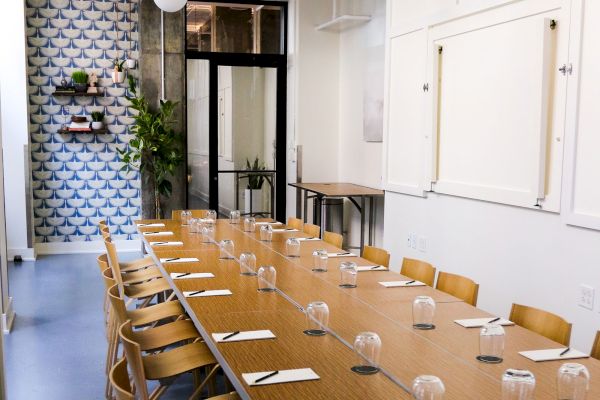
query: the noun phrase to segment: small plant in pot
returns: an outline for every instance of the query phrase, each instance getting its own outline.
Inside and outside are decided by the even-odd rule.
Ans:
[[[120,83],[124,82],[125,78],[125,73],[123,67],[125,60],[123,60],[115,59],[113,62],[114,68],[112,72],[112,81],[115,83]]]
[[[245,191],[245,213],[252,213],[256,210],[260,210],[262,206],[262,188],[265,178],[265,176],[261,174],[253,174],[250,172],[248,174],[248,185]],[[247,158],[246,163],[246,170],[249,171],[261,171],[266,169],[265,165],[257,156],[252,164]],[[249,202],[251,198],[253,202]]]
[[[88,77],[87,73],[83,70],[79,70],[81,71],[74,71],[71,76],[72,81],[76,92],[86,92],[87,89]]]
[[[91,113],[92,123],[92,129],[95,130],[99,130],[103,128],[103,120],[105,115],[103,112],[95,111]]]

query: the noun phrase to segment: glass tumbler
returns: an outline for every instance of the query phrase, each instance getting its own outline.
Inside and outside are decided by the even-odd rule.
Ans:
[[[433,320],[435,312],[436,307],[435,302],[431,297],[425,296],[417,296],[413,302],[412,308],[413,316],[413,328],[417,329],[426,330],[434,329],[435,325],[433,324]]]
[[[326,250],[322,249],[316,249],[318,250],[313,251],[312,255],[313,259],[313,269],[311,269],[315,272],[326,272],[327,270],[328,258],[328,254]]]
[[[219,244],[220,254],[220,259],[233,259],[234,257],[234,243],[232,240],[226,239],[222,239]]]
[[[192,215],[191,211],[187,210],[182,210],[180,214],[181,225],[184,226],[188,225]]]
[[[507,369],[502,376],[502,400],[532,400],[535,388],[535,377],[529,370]]]
[[[476,358],[480,361],[486,363],[501,363],[505,345],[505,330],[500,324],[491,323],[483,326],[480,331],[479,344],[479,354]]]
[[[240,222],[241,214],[239,210],[232,210],[230,213],[230,223],[233,224],[239,224]]]
[[[378,335],[372,332],[363,332],[356,335],[353,348],[357,359],[357,364],[350,369],[359,374],[367,375],[377,373],[379,370],[379,361],[382,343]]]
[[[262,241],[266,241],[270,242],[272,239],[273,229],[271,225],[264,225],[260,227],[260,240]]]
[[[326,303],[322,301],[315,301],[310,303],[309,303],[306,309],[307,325],[307,330],[304,331],[305,334],[312,336],[321,336],[325,335],[327,330],[329,318],[329,309]]]
[[[272,266],[261,266],[258,270],[257,276],[258,280],[258,290],[262,292],[274,292],[276,289],[276,269]]]
[[[296,238],[288,238],[286,241],[286,253],[288,257],[299,257],[300,255],[300,241]]]
[[[217,220],[217,212],[214,210],[207,210],[206,214],[205,219],[210,220],[214,222]]]
[[[357,286],[356,281],[357,283],[357,272],[358,272],[356,263],[352,262],[342,262],[340,265],[340,276],[341,282],[339,286],[342,288],[356,288]]]
[[[559,368],[557,376],[557,388],[558,394],[557,398],[560,400],[585,400],[589,387],[590,375],[588,370],[584,365],[577,363],[565,363]]]
[[[199,233],[198,229],[199,229],[198,223],[198,219],[194,218],[190,218],[189,221],[189,233]]]
[[[412,395],[414,399],[419,400],[442,400],[444,396],[445,392],[445,387],[441,379],[435,376],[429,375],[421,375],[414,379],[412,386]]]
[[[201,230],[202,230],[202,241],[205,243],[211,243],[214,239],[215,229],[214,224],[210,223],[204,223]]]
[[[252,253],[248,252],[244,252],[240,254],[240,271],[241,275],[252,276],[256,276],[256,256]]]
[[[247,232],[253,232],[255,231],[256,221],[254,217],[246,217],[244,220],[244,231]]]

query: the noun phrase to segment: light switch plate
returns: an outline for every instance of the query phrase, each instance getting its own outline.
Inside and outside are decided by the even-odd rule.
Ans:
[[[581,284],[580,289],[578,301],[579,306],[593,311],[594,305],[594,300],[595,290],[592,286]]]

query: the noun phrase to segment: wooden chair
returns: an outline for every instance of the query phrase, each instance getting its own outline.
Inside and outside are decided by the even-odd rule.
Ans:
[[[120,262],[120,268],[122,272],[131,272],[136,271],[150,267],[156,265],[150,256],[146,257],[128,262]],[[104,240],[111,239],[110,231],[108,226],[102,226],[100,230],[104,239]]]
[[[599,330],[596,334],[592,348],[590,356],[596,359],[600,360],[600,332]]]
[[[439,272],[436,287],[439,290],[456,297],[473,306],[476,306],[477,302],[479,285],[470,279],[459,275],[443,272]]]
[[[201,209],[197,209],[195,210],[188,210],[192,212],[191,213],[192,218],[205,218],[207,213],[210,210]],[[174,220],[179,221],[181,220],[181,212],[185,210],[172,210],[172,217],[170,217]]]
[[[572,325],[561,317],[552,313],[532,307],[521,305],[513,303],[509,319],[516,324],[522,327],[537,333],[565,346],[569,346]]]
[[[302,219],[291,217],[290,216],[287,220],[287,224],[286,225],[288,228],[297,229],[300,231],[302,231],[304,226],[304,223]]]
[[[430,264],[426,262],[414,259],[404,258],[402,264],[401,270],[401,274],[424,283],[429,286],[433,287],[435,278],[436,268]]]
[[[386,250],[379,248],[371,246],[365,245],[363,249],[362,257],[376,264],[381,265],[387,268],[389,267],[389,263],[390,255]]]
[[[197,382],[199,369],[209,367],[210,371],[189,398],[196,399],[208,382],[212,380],[219,367],[216,360],[205,343],[197,341],[159,353],[143,355],[139,342],[139,333],[132,330],[131,322],[127,321],[119,327],[119,336],[124,349],[126,359],[130,367],[138,397],[143,400],[157,399],[165,392],[172,380],[167,378],[175,377],[187,372],[194,372]],[[158,380],[159,384],[152,393],[148,393],[147,380]]]
[[[135,400],[135,397],[132,391],[130,380],[127,368],[127,362],[125,358],[123,358],[115,363],[111,369],[109,373],[109,380],[114,391],[116,395],[116,400]]]
[[[304,224],[303,229],[304,232],[312,237],[320,238],[320,226],[312,224]]]
[[[343,244],[343,236],[340,234],[332,232],[326,231],[325,231],[323,235],[323,241],[324,241],[336,247],[337,248],[341,249]]]

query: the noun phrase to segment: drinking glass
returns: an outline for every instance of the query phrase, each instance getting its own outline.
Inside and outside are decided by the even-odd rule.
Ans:
[[[442,400],[444,396],[445,392],[445,387],[441,379],[435,376],[429,375],[421,375],[414,379],[412,387],[412,395],[414,399],[419,400]]]
[[[557,382],[558,400],[585,400],[589,386],[590,375],[588,370],[584,365],[577,363],[565,363],[559,368],[557,376]]]
[[[479,342],[480,353],[476,358],[480,361],[486,363],[500,363],[504,360],[502,358],[505,345],[505,330],[501,325],[493,323],[486,324],[481,328]]]
[[[181,218],[181,224],[182,226],[189,225],[189,222],[192,215],[191,211],[187,210],[182,210],[180,214]]]
[[[502,376],[502,400],[532,400],[535,388],[535,377],[529,370],[507,369]]]
[[[253,232],[255,231],[256,221],[254,217],[246,217],[244,220],[244,231],[247,232]]]
[[[352,262],[341,262],[340,267],[341,282],[339,286],[342,288],[357,288],[356,280],[357,282],[357,272],[358,272],[356,263]]]
[[[202,230],[202,241],[205,243],[210,243],[214,240],[214,236],[215,230],[214,224],[210,223],[204,223],[201,230]]]
[[[276,269],[272,266],[261,266],[258,271],[257,275],[258,281],[258,290],[262,292],[272,292],[276,290]]]
[[[434,329],[435,325],[433,324],[433,320],[436,306],[434,301],[431,297],[425,296],[417,296],[413,302],[412,310],[413,312],[413,328],[417,329],[426,330]]]
[[[239,224],[240,222],[240,215],[241,215],[239,210],[234,210],[229,213],[229,223],[235,225]]]
[[[328,258],[328,254],[326,250],[322,249],[317,249],[312,253],[313,261],[313,268],[312,270],[316,272],[326,272],[327,270]]]
[[[189,221],[189,233],[197,233],[201,232],[198,230],[202,228],[200,226],[198,223],[198,219],[194,218],[190,218]]]
[[[240,267],[241,275],[253,276],[257,275],[256,272],[256,257],[253,253],[247,252],[243,252],[240,256]]]
[[[322,301],[316,301],[308,304],[306,309],[307,325],[307,330],[304,331],[305,334],[312,336],[321,336],[325,335],[327,330],[329,317],[329,309],[326,303]]]
[[[300,241],[296,238],[288,238],[286,241],[286,253],[288,257],[299,257],[300,255]]]
[[[262,241],[266,241],[271,242],[272,238],[273,229],[271,225],[264,225],[260,227],[260,240]]]
[[[208,210],[206,213],[205,219],[213,221],[213,222],[217,220],[217,212],[214,210]]]
[[[371,332],[362,332],[357,335],[355,339],[353,348],[357,359],[357,364],[350,369],[357,373],[367,375],[377,373],[379,370],[379,360],[382,344],[378,334]]]
[[[232,240],[226,239],[222,239],[219,244],[220,254],[220,258],[223,259],[232,259],[234,258],[233,253],[234,255],[234,243]]]

